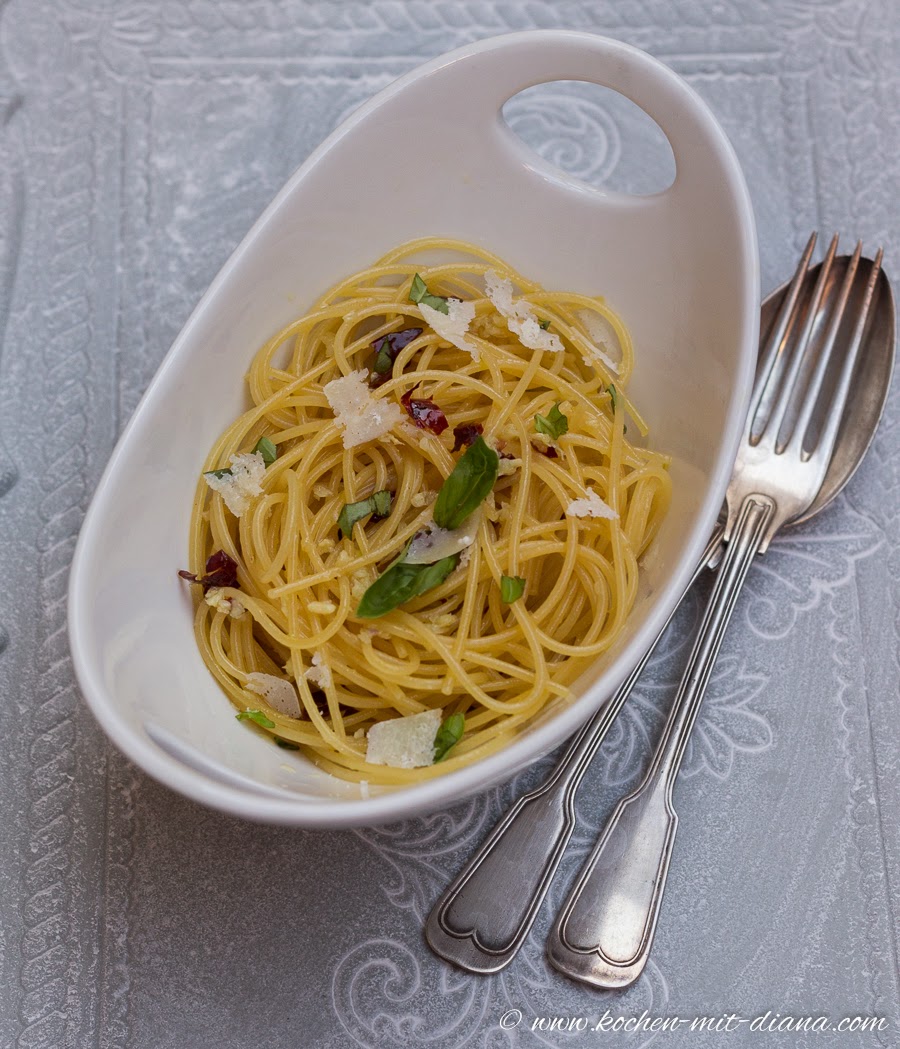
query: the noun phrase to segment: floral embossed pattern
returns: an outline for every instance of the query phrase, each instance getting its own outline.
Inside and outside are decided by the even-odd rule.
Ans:
[[[900,1028],[897,903],[900,886],[900,635],[900,394],[893,390],[882,427],[859,474],[827,513],[778,541],[749,576],[677,790],[679,836],[653,958],[642,979],[624,995],[596,995],[553,974],[542,957],[549,920],[616,799],[638,776],[661,724],[702,605],[695,594],[609,739],[578,797],[578,828],[549,901],[518,958],[504,973],[483,980],[445,967],[422,943],[421,923],[436,897],[514,797],[545,774],[553,757],[502,786],[425,819],[354,833],[310,833],[246,824],[188,803],[131,769],[106,741],[78,696],[65,634],[67,572],[82,515],[114,443],[160,360],[211,279],[291,172],[350,110],[427,58],[482,37],[537,27],[580,29],[628,40],[663,59],[705,99],[725,128],[747,176],[758,227],[764,290],[785,280],[812,228],[885,244],[887,274],[897,279],[900,73],[895,57],[900,7],[860,0],[775,4],[761,0],[644,0],[640,3],[382,0],[4,0],[0,12],[0,683],[4,753],[0,790],[7,817],[0,843],[0,1045],[24,1049],[99,1046],[109,1049],[399,1049],[508,1049],[600,1045],[601,1039],[531,1031],[533,1017],[782,1011],[889,1017],[886,1034],[791,1041],[785,1034],[734,1034],[728,1049],[896,1047]],[[649,193],[664,159],[616,102],[578,84],[530,88],[503,111],[514,133],[545,160],[596,188]],[[696,1049],[695,1033],[602,1043]],[[500,1026],[510,1010],[521,1010],[521,1024]]]

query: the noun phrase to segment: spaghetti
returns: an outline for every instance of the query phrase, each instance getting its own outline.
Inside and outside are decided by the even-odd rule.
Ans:
[[[221,436],[208,455],[191,514],[190,559],[193,573],[214,562],[197,602],[195,631],[203,659],[234,705],[286,746],[300,749],[323,769],[348,780],[398,785],[437,775],[494,752],[553,699],[567,697],[574,678],[614,643],[636,598],[639,558],[657,531],[670,499],[666,457],[629,442],[626,428],[646,429],[624,392],[632,366],[631,341],[621,321],[600,299],[543,289],[475,246],[436,238],[406,244],[338,285],[259,349],[247,375],[252,406]],[[431,710],[462,733],[439,763],[409,769],[367,762],[367,734],[374,724]],[[480,490],[468,487],[461,460],[481,462]],[[474,506],[446,514],[457,488]],[[391,592],[390,568],[413,585]],[[237,503],[227,495],[245,473]],[[388,593],[387,609],[374,602],[375,591]],[[417,567],[406,560],[423,541]],[[432,266],[413,259],[457,258]]]

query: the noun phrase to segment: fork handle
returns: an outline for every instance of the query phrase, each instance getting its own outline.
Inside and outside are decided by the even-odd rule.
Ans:
[[[573,739],[561,761],[543,783],[517,800],[435,904],[425,924],[426,941],[437,955],[473,973],[494,973],[510,963],[529,932],[553,878],[574,827],[574,796],[585,772],[688,590],[720,551],[724,529],[717,525],[683,594],[654,641],[622,686]]]
[[[754,556],[760,548],[775,509],[774,501],[762,495],[750,495],[744,500],[675,700],[654,757],[641,785],[618,804],[571,891],[551,931],[546,950],[551,964],[566,975],[601,988],[625,988],[640,976],[648,958],[659,913],[678,820],[672,801],[672,789],[731,614]]]

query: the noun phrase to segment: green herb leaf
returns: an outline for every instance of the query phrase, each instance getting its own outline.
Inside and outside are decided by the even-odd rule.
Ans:
[[[444,719],[435,737],[435,743],[434,762],[436,763],[444,759],[452,748],[456,745],[463,736],[465,719],[463,713],[456,713]]]
[[[555,440],[568,431],[568,418],[559,410],[559,402],[556,402],[546,417],[539,414],[535,415],[535,431],[545,434]]]
[[[616,388],[612,383],[607,388],[611,401],[611,406],[614,413],[617,407],[618,396]]]
[[[300,747],[297,743],[280,737],[274,736],[274,741],[278,748],[295,751],[299,751]]]
[[[379,518],[384,518],[390,515],[391,508],[392,494],[390,490],[381,490],[372,494],[372,499],[374,503],[374,513]]]
[[[406,602],[441,584],[458,563],[459,555],[453,554],[433,564],[408,564],[402,561],[396,561],[367,589],[361,600],[356,615],[362,618],[378,618]]]
[[[238,713],[235,718],[240,721],[249,720],[264,728],[271,729],[276,727],[275,722],[271,721],[261,710],[252,710],[248,709]]]
[[[444,482],[434,505],[433,520],[439,527],[452,530],[460,526],[473,511],[477,508],[490,492],[497,478],[499,467],[499,455],[478,435],[457,462],[453,470]]]
[[[379,519],[386,517],[390,514],[392,493],[388,490],[382,490],[362,500],[353,503],[345,504],[338,518],[338,526],[341,536],[350,537],[355,523],[372,514]]]
[[[548,330],[551,324],[551,320],[547,319],[539,321],[539,327],[544,331]]]
[[[426,284],[417,272],[413,279],[409,295],[409,300],[417,304],[424,304],[446,315],[450,314],[447,298],[436,296],[429,293]]]
[[[251,452],[261,454],[267,468],[277,459],[278,454],[276,446],[269,438],[264,436],[259,439]]]
[[[204,476],[213,476],[219,479],[221,479],[227,476],[233,476],[233,471],[229,468],[220,469],[204,472]]]
[[[505,603],[509,604],[519,599],[524,592],[525,586],[525,579],[521,577],[514,577],[503,575],[501,577],[501,600]]]

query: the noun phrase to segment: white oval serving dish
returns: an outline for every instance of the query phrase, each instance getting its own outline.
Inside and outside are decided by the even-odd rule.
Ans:
[[[437,58],[389,86],[346,120],[294,174],[218,275],[166,357],[114,452],[87,514],[75,554],[69,592],[70,644],[83,694],[104,729],[128,757],[158,780],[204,804],[251,819],[332,828],[384,822],[447,805],[512,774],[571,734],[618,686],[655,636],[687,581],[721,506],[753,377],[758,331],[758,259],[751,203],[735,154],[708,108],[679,76],[646,54],[619,42],[583,33],[538,30],[485,40]],[[502,752],[439,779],[363,797],[358,786],[338,781],[235,720],[232,708],[202,662],[192,634],[192,597],[175,572],[186,565],[189,515],[196,479],[207,449],[244,406],[244,374],[256,347],[334,284],[401,242],[433,233],[478,242],[545,286],[604,295],[627,323],[635,341],[636,365],[629,392],[651,425],[651,442],[674,457],[675,501],[645,567],[645,585],[616,650],[583,677],[575,702],[553,707]],[[619,91],[647,112],[666,133],[676,159],[676,179],[667,191],[643,198],[597,191],[538,159],[510,130],[499,112],[509,98],[529,86],[557,80],[585,80]]]

